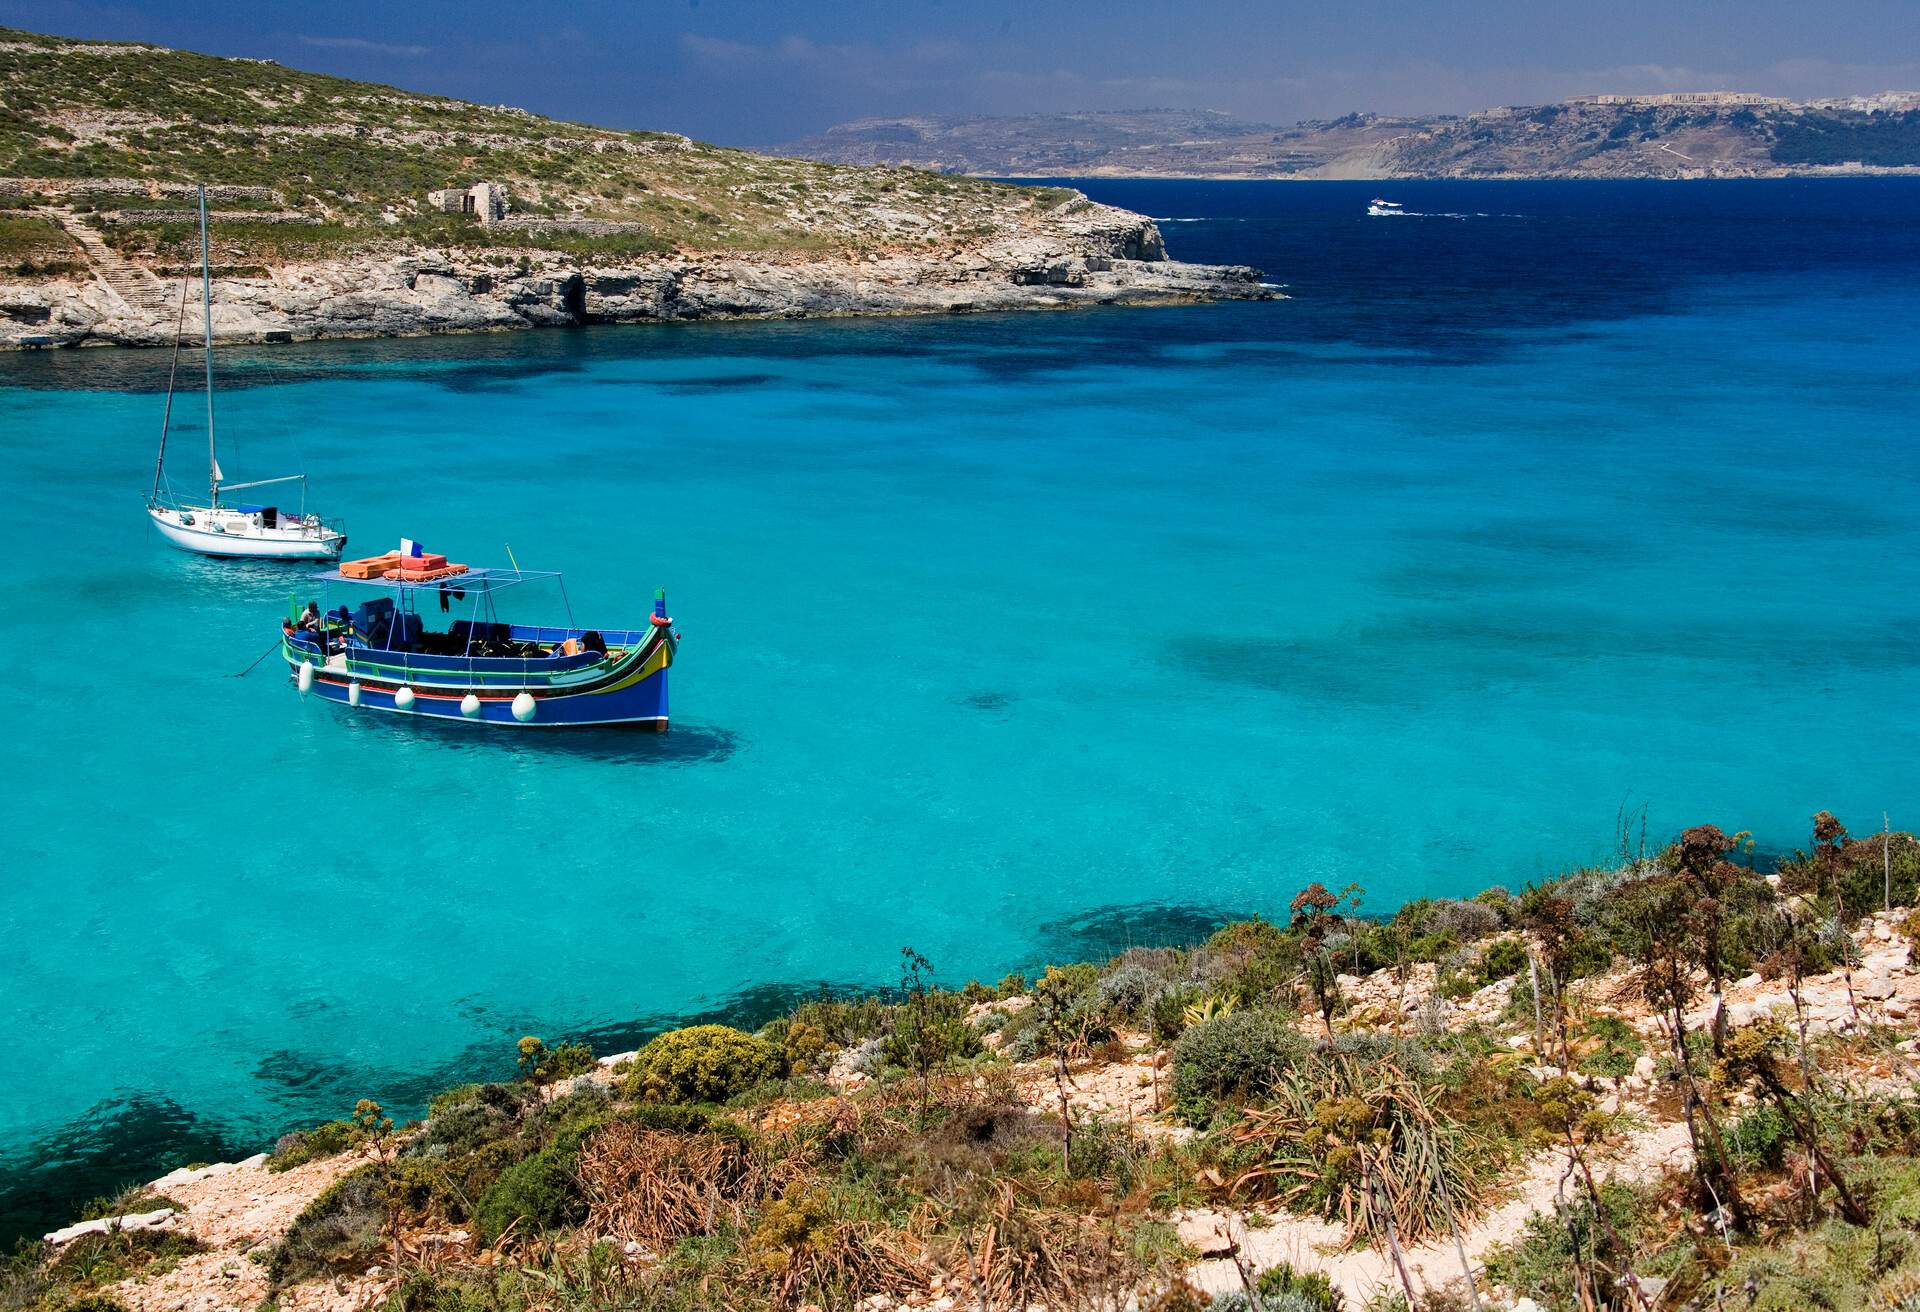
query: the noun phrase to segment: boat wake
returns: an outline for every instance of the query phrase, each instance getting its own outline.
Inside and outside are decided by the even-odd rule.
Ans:
[[[1439,212],[1394,211],[1371,215],[1371,217],[1426,218],[1461,220],[1481,218],[1525,218],[1530,217],[1525,215],[1499,212]]]

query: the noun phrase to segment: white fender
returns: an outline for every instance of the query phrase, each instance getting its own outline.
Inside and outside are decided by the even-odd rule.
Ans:
[[[314,680],[314,666],[309,662],[302,661],[297,676],[297,683],[298,691],[304,695],[310,691]]]
[[[469,693],[461,700],[460,709],[462,715],[468,718],[473,718],[479,715],[480,707],[480,702],[475,694]]]
[[[361,705],[362,691],[361,685],[357,680],[349,683],[347,699],[349,705],[357,708]]]
[[[517,721],[524,723],[531,721],[535,716],[537,709],[536,700],[526,691],[522,691],[515,696],[511,705],[512,714]]]
[[[412,689],[406,686],[400,686],[394,694],[394,702],[396,709],[405,711],[411,708],[415,700],[415,695]]]

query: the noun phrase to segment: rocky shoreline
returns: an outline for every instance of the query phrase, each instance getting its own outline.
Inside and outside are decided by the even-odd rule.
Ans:
[[[214,337],[225,344],[478,332],[587,324],[922,314],[1275,298],[1280,294],[1252,268],[1171,261],[1150,218],[1090,202],[1049,231],[1016,233],[951,250],[823,256],[676,253],[606,264],[576,262],[558,253],[534,252],[508,263],[498,250],[371,249],[322,260],[284,263],[243,277],[216,276],[213,310]],[[87,271],[41,280],[0,273],[0,349],[89,346],[153,346],[171,343],[180,311],[180,282],[86,242]],[[191,303],[185,316],[190,330],[199,324]]]
[[[357,1261],[336,1262],[327,1279],[289,1283],[275,1276],[278,1254],[348,1174],[385,1170],[397,1149],[354,1140],[308,1161],[288,1154],[298,1135],[244,1161],[175,1170],[121,1195],[135,1211],[80,1221],[45,1234],[42,1255],[57,1264],[71,1246],[118,1242],[155,1255],[107,1291],[126,1312],[202,1312],[267,1305],[304,1312],[404,1309],[425,1279],[489,1278],[503,1259],[476,1235],[473,1222],[358,1238]],[[1540,1312],[1541,1302],[1491,1277],[1511,1250],[1567,1212],[1571,1163],[1564,1146],[1542,1140],[1518,1150],[1479,1215],[1464,1218],[1455,1236],[1433,1236],[1393,1252],[1334,1221],[1280,1204],[1195,1197],[1161,1216],[1173,1242],[1166,1278],[1192,1301],[1156,1303],[1134,1290],[1135,1306],[1242,1312],[1249,1273],[1284,1267],[1323,1282],[1333,1308],[1406,1307],[1391,1298],[1405,1284],[1419,1293],[1422,1309],[1464,1307],[1462,1262],[1487,1292],[1483,1305],[1509,1312]],[[1144,1030],[1121,1028],[1110,1042],[1065,1060],[1019,1060],[1003,1036],[1034,999],[1018,994],[974,1003],[963,1016],[1007,1075],[999,1116],[1043,1121],[1065,1113],[1089,1135],[1105,1127],[1165,1152],[1189,1150],[1198,1136],[1173,1111],[1180,1051]],[[1668,1044],[1662,1017],[1645,1003],[1631,970],[1617,969],[1580,981],[1571,997],[1587,1026],[1610,1026],[1623,1055],[1609,1074],[1579,1076],[1595,1108],[1625,1128],[1608,1142],[1588,1144],[1594,1176],[1610,1189],[1669,1189],[1694,1168],[1674,1078],[1657,1057]],[[1920,988],[1903,909],[1866,916],[1853,935],[1858,966],[1804,977],[1797,984],[1805,1034],[1842,1047],[1828,1058],[1858,1092],[1908,1090]],[[1402,1043],[1408,1034],[1490,1046],[1516,1079],[1549,1086],[1561,1073],[1517,993],[1525,978],[1503,977],[1464,994],[1448,988],[1434,964],[1339,976],[1348,1042]],[[737,1110],[742,1133],[773,1141],[819,1121],[846,1116],[860,1098],[886,1098],[869,1051],[855,1047],[835,1056],[816,1090]],[[1796,1012],[1787,986],[1754,973],[1730,984],[1723,999],[1701,998],[1687,1010],[1687,1025],[1704,1034],[1721,1007],[1737,1029]],[[524,1091],[533,1106],[605,1105],[644,1054],[633,1050],[582,1062],[585,1070]],[[857,1303],[864,1312],[957,1312],[988,1304],[962,1273],[934,1274],[925,1286],[873,1294]],[[664,1265],[663,1255],[618,1232],[596,1239],[615,1265],[635,1279]],[[948,1098],[979,1097],[989,1079],[972,1073],[949,1078]],[[1728,1113],[1752,1109],[1755,1097],[1734,1091]],[[1293,1019],[1303,1038],[1316,1036],[1318,1019]],[[432,1138],[432,1120],[401,1133]],[[1543,946],[1529,933],[1520,940],[1536,955]],[[1138,950],[1126,960],[1150,960],[1155,950]]]

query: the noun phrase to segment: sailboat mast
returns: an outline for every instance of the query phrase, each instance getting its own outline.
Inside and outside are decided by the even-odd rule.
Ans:
[[[153,483],[149,498],[149,506],[159,503],[171,409],[174,398],[184,325],[188,285],[187,279],[183,276],[177,313],[175,338],[170,366],[162,429]]]
[[[200,184],[198,190],[198,204],[202,261],[205,379],[210,471],[210,503],[217,508],[221,478],[215,444],[214,401],[212,360],[213,338],[211,320],[210,265],[205,186]]]

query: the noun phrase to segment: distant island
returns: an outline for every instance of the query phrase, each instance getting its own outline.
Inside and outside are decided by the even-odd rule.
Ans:
[[[1464,115],[1398,117],[1361,113],[1285,127],[1249,122],[1220,113],[1160,109],[1002,117],[910,116],[853,121],[783,147],[785,153],[832,163],[906,166],[987,177],[1077,177],[1337,179],[1438,178],[1695,178],[1806,176],[1920,171],[1920,91],[1802,102],[1738,93],[1704,92],[1651,95],[1595,95],[1542,106],[1497,108]]]
[[[673,133],[613,130],[288,69],[269,61],[221,58],[141,44],[75,40],[0,29],[0,347],[166,343],[175,334],[183,277],[198,272],[195,184],[208,183],[215,271],[214,330],[223,341],[278,341],[634,321],[939,312],[1272,296],[1253,269],[1172,262],[1152,221],[1063,188],[1016,187],[907,169],[833,166],[705,145]]]

